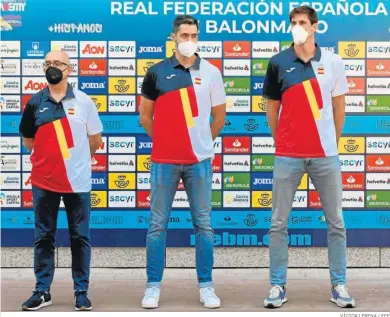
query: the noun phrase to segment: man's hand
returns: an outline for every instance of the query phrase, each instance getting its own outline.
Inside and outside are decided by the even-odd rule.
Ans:
[[[97,134],[89,136],[89,140],[90,148],[91,157],[93,156],[98,149],[102,143],[102,137],[100,133],[98,134]]]
[[[23,142],[24,146],[29,150],[30,153],[32,151],[33,147],[34,138],[24,138],[23,136]]]
[[[279,113],[281,102],[280,100],[275,100],[267,99],[267,118],[271,133],[272,136],[274,140],[274,143],[276,143],[276,135],[278,123]]]
[[[333,113],[335,127],[336,133],[336,139],[337,145],[338,145],[341,135],[345,119],[345,95],[338,95],[340,96],[332,97]]]
[[[140,113],[140,122],[142,126],[143,126],[147,133],[152,139],[153,137],[153,121],[154,105],[154,101],[153,101],[142,96],[141,98]]]

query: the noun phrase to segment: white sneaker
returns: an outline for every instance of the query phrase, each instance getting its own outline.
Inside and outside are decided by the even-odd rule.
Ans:
[[[355,300],[349,295],[347,287],[344,285],[338,285],[333,287],[332,288],[331,290],[332,294],[331,301],[337,305],[342,308],[352,308],[356,306]]]
[[[204,304],[204,307],[209,308],[218,308],[222,305],[221,304],[219,297],[215,294],[215,292],[214,288],[210,287],[206,287],[204,288],[200,288],[200,302]]]
[[[150,309],[157,308],[159,304],[160,290],[158,287],[150,287],[145,290],[145,294],[142,300],[142,307],[145,308]]]
[[[276,308],[281,307],[286,301],[287,303],[287,293],[286,288],[279,285],[274,285],[271,289],[268,296],[264,301],[264,307],[269,308]]]

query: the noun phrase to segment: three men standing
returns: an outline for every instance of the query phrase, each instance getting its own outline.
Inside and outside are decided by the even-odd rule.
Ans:
[[[329,263],[332,288],[332,301],[341,307],[355,307],[355,301],[348,293],[346,286],[346,234],[342,212],[342,190],[341,173],[337,147],[345,117],[345,95],[348,91],[343,62],[339,56],[319,48],[314,39],[318,21],[317,13],[310,7],[303,6],[295,9],[290,13],[294,43],[290,48],[271,58],[264,83],[264,95],[267,99],[267,117],[276,146],[273,191],[272,222],[270,232],[270,277],[272,288],[264,303],[265,308],[279,307],[287,301],[286,280],[288,261],[287,225],[295,194],[304,173],[308,173],[320,196],[328,226]],[[213,287],[212,273],[214,260],[214,236],[210,218],[211,208],[213,143],[224,125],[226,113],[226,98],[222,77],[218,69],[196,54],[198,37],[198,21],[185,14],[174,19],[172,38],[176,45],[175,55],[149,68],[143,82],[140,112],[141,123],[153,141],[151,176],[151,219],[147,237],[147,279],[145,295],[141,302],[143,308],[158,308],[161,282],[163,277],[168,219],[180,179],[182,179],[189,200],[196,240],[196,267],[201,301],[207,309],[220,307],[220,301]],[[49,85],[30,99],[23,114],[20,129],[25,146],[31,151],[33,193],[35,217],[35,239],[34,268],[37,281],[33,296],[22,305],[23,310],[35,310],[51,304],[50,288],[54,272],[54,247],[58,209],[62,197],[67,214],[71,239],[72,263],[76,310],[91,310],[92,305],[87,295],[91,254],[89,231],[91,176],[91,157],[100,145],[102,128],[95,105],[90,98],[67,83],[67,77],[71,71],[68,56],[62,52],[50,52],[46,57],[44,66]]]

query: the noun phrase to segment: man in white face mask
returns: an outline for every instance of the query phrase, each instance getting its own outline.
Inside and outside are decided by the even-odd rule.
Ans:
[[[195,230],[196,264],[200,301],[207,308],[220,308],[220,300],[214,292],[212,278],[214,235],[210,220],[212,187],[212,165],[214,140],[224,125],[226,113],[225,99],[226,99],[222,77],[219,69],[197,55],[198,23],[192,16],[178,16],[174,22],[172,39],[176,44],[176,51],[173,56],[151,67],[143,80],[140,113],[141,123],[153,142],[151,157],[152,164],[150,176],[151,192],[151,214],[150,225],[147,236],[147,281],[145,295],[142,301],[142,308],[157,308],[159,303],[160,287],[164,269],[166,240],[169,216],[180,179],[182,179],[189,202],[192,220]],[[210,117],[214,118],[210,125]]]
[[[272,287],[268,296],[264,302],[264,306],[270,308],[279,307],[287,301],[286,280],[288,261],[288,243],[287,226],[296,191],[304,174],[308,174],[318,192],[327,223],[330,273],[331,279],[331,301],[342,307],[355,307],[355,301],[348,293],[346,286],[346,234],[342,211],[342,182],[340,164],[338,153],[338,145],[345,117],[345,94],[349,91],[343,62],[340,56],[320,48],[315,42],[314,33],[317,29],[318,23],[317,13],[311,7],[303,6],[293,10],[290,14],[294,44],[288,49],[272,57],[268,67],[264,84],[264,96],[267,100],[267,117],[275,145],[275,155],[272,216],[270,232],[270,280]]]

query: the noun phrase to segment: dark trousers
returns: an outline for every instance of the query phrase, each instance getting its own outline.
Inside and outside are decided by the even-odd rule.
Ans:
[[[33,194],[33,201],[35,216],[35,237],[34,260],[34,270],[36,278],[36,290],[50,291],[50,287],[53,280],[55,267],[54,255],[55,253],[55,238],[57,227],[57,220],[61,197],[63,197],[64,204],[66,210],[70,236],[72,259],[72,275],[75,291],[87,291],[89,284],[90,264],[91,252],[89,224],[90,212],[90,192],[84,193],[58,193],[38,188],[33,186],[32,190]]]

